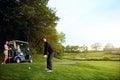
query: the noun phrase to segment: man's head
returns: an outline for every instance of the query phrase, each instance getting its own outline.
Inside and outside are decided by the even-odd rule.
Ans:
[[[44,42],[46,42],[47,41],[45,37],[43,37],[42,40]]]

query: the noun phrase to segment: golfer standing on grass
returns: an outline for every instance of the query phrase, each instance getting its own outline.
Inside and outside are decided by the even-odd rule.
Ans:
[[[52,58],[54,54],[54,52],[51,46],[47,41],[45,37],[42,38],[42,39],[44,43],[44,57],[47,57],[47,67],[44,69],[48,71],[46,72],[52,72]],[[48,51],[48,56],[47,54]]]

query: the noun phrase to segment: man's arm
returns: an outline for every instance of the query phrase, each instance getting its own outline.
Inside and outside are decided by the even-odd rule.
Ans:
[[[44,49],[44,55],[47,55],[49,45],[46,41]]]

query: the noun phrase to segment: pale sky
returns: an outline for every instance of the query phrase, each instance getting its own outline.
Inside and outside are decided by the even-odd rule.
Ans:
[[[114,46],[119,47],[120,47],[120,0],[49,0],[49,4],[48,4],[51,8],[55,9],[56,13],[56,14],[60,19],[56,28],[57,28],[58,32],[62,32],[64,33],[66,38],[65,41],[64,45],[77,45],[81,46],[84,44],[90,47],[92,43],[93,44],[97,42],[101,43],[103,47],[106,43],[112,43]]]

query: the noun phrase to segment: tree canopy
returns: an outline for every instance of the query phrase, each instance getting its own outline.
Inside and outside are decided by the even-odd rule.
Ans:
[[[47,4],[49,0],[0,0],[0,43],[1,45],[2,43],[1,48],[5,40],[20,40],[27,41],[29,42],[32,49],[39,51],[37,52],[42,52],[43,48],[40,40],[41,40],[42,37],[46,37],[47,39],[51,44],[54,48],[56,48],[58,45],[61,46],[63,45],[61,44],[64,40],[65,36],[63,33],[58,33],[56,29],[57,21],[60,19],[58,18],[60,17],[56,16],[56,12],[51,8],[47,5]],[[59,49],[55,49],[55,52],[59,51]]]

